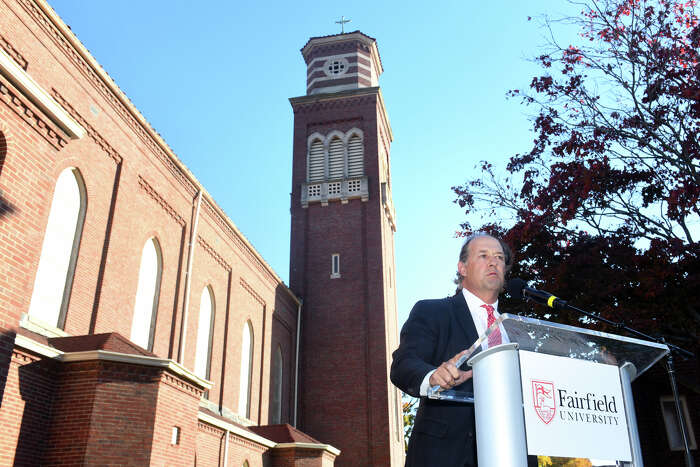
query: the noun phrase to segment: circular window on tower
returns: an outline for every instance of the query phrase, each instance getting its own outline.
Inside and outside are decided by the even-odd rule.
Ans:
[[[327,60],[324,66],[324,70],[326,75],[331,77],[341,75],[347,72],[349,65],[345,58],[332,58]]]

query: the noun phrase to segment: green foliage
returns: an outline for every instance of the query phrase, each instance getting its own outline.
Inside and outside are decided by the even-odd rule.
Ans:
[[[406,452],[408,448],[408,444],[414,425],[418,399],[412,397],[405,393],[402,393],[402,406],[404,429],[404,447]]]

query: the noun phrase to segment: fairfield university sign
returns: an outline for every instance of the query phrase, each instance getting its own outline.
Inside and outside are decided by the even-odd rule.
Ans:
[[[528,454],[564,457],[578,457],[625,461],[631,461],[631,455],[619,371],[616,366],[597,363],[524,351],[520,351],[521,376]]]
[[[595,423],[620,425],[620,414],[618,410],[618,403],[615,396],[605,394],[601,397],[589,392],[584,395],[579,395],[577,391],[562,389],[555,390],[553,382],[537,380],[532,380],[533,406],[537,415],[543,423],[548,424],[554,419],[558,407],[559,418],[565,422],[582,423]]]

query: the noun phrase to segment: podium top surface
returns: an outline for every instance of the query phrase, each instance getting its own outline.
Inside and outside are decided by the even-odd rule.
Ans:
[[[669,352],[668,347],[663,344],[617,335],[510,314],[502,314],[471,347],[465,360],[473,357],[482,351],[488,342],[488,336],[500,323],[505,331],[504,342],[517,343],[519,349],[529,351],[614,365],[620,367],[627,363],[633,364],[636,371],[635,378],[643,373]]]

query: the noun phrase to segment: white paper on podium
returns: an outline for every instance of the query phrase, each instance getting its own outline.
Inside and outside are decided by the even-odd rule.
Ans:
[[[618,366],[525,351],[519,351],[528,455],[609,459],[631,462],[631,455],[625,411]]]

